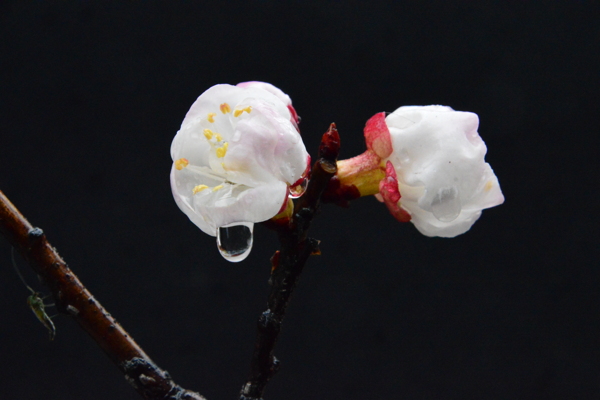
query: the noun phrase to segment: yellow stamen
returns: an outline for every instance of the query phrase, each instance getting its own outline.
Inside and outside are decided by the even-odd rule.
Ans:
[[[208,186],[206,185],[198,185],[193,188],[193,194],[196,194],[208,188]]]
[[[219,186],[215,186],[212,190],[213,192],[217,192],[216,191],[223,188],[223,185],[217,185]]]
[[[221,141],[223,140],[222,136],[220,134],[216,133],[215,136],[216,141],[220,142]]]
[[[488,181],[485,186],[484,189],[486,192],[492,189],[493,185],[493,182],[492,181]]]
[[[204,129],[204,135],[208,140],[212,139],[214,132],[209,129]]]
[[[224,103],[220,105],[220,109],[223,114],[225,114],[231,112],[231,108],[230,107],[227,103]]]
[[[239,116],[245,111],[248,113],[250,113],[252,111],[252,107],[250,106],[247,107],[242,109],[235,110],[234,113],[234,117],[238,117]]]
[[[225,142],[222,147],[217,148],[216,150],[216,154],[218,158],[223,158],[225,155],[228,148],[228,142]]]
[[[216,117],[216,113],[209,113],[208,116],[208,120],[210,123],[214,123],[215,122],[214,119],[215,115]]]
[[[181,158],[177,160],[176,160],[174,164],[176,169],[178,170],[182,170],[183,168],[188,166],[189,162],[186,158]]]

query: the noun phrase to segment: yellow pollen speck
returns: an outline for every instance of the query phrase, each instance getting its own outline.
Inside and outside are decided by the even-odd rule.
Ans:
[[[174,164],[176,169],[179,170],[181,170],[189,164],[189,162],[187,159],[183,158],[176,160]]]
[[[196,194],[208,188],[208,186],[206,185],[196,185],[193,190],[193,194]]]
[[[210,123],[214,123],[215,122],[214,119],[215,115],[216,117],[216,113],[209,113],[208,116],[208,120]]]
[[[220,134],[216,133],[215,135],[215,139],[219,142],[223,140],[222,136]]]
[[[225,156],[228,146],[228,142],[225,142],[223,146],[219,148],[216,149],[216,154],[218,158],[222,158]]]
[[[230,107],[227,103],[224,103],[220,105],[220,109],[223,114],[225,114],[231,112],[231,108]]]
[[[486,192],[492,189],[493,185],[493,182],[492,181],[488,181],[485,186],[484,189]]]
[[[217,185],[219,186],[215,186],[212,190],[213,192],[217,192],[216,191],[223,188],[223,185]]]
[[[204,129],[203,134],[204,132],[204,136],[209,140],[212,139],[214,132],[209,129]]]
[[[242,109],[236,110],[234,112],[234,117],[238,117],[239,116],[245,111],[248,113],[250,113],[252,111],[252,107],[250,106],[247,107]]]

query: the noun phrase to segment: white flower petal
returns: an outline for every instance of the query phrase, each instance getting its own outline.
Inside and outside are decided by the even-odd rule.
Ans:
[[[181,158],[185,158],[194,165],[203,166],[208,166],[209,162],[209,156],[211,149],[209,143],[205,139],[202,132],[202,128],[197,124],[185,124],[177,133],[171,145],[171,156],[174,161]]]
[[[280,89],[276,87],[271,84],[265,82],[255,81],[251,81],[247,82],[242,82],[237,84],[236,86],[246,88],[257,88],[268,92],[274,95],[280,99],[286,106],[291,106],[292,102],[289,96]]]
[[[269,90],[263,85],[234,86],[228,85],[216,85],[202,94],[191,107],[172,143],[171,154],[174,164],[171,173],[171,184],[174,198],[181,210],[205,233],[215,236],[218,228],[237,223],[251,223],[264,221],[276,215],[287,198],[288,186],[296,182],[305,171],[308,155],[298,132],[292,122],[290,112],[280,95],[276,90]]]
[[[477,132],[478,118],[476,114],[456,111],[444,106],[411,106],[399,108],[391,114],[386,119],[392,142],[393,151],[389,158],[397,172],[401,197],[400,203],[411,215],[413,224],[425,235],[432,236],[452,237],[467,231],[479,217],[482,209],[501,204],[504,200],[498,181],[489,165],[484,160],[487,148]]]
[[[237,124],[235,137],[231,140],[229,149],[224,160],[228,169],[232,170],[229,175],[233,181],[253,185],[258,181],[265,182],[275,179],[291,184],[298,180],[306,167],[307,154],[300,136],[290,121],[280,116],[264,103],[257,99],[250,103],[252,107],[252,114]]]

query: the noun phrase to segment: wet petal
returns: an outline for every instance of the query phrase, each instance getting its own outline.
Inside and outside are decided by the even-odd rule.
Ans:
[[[401,196],[400,205],[412,216],[411,220],[422,233],[429,236],[452,237],[467,231],[481,214],[481,210],[501,204],[504,200],[498,181],[491,168],[484,160],[487,148],[477,132],[478,118],[474,113],[453,111],[450,107],[440,106],[411,106],[399,108],[385,119],[390,132],[393,151],[389,157],[397,173]]]
[[[227,85],[217,85],[204,92],[190,108],[171,146],[173,165],[171,172],[171,183],[174,199],[182,211],[205,233],[215,236],[218,227],[239,223],[251,223],[264,221],[276,215],[287,199],[290,185],[300,180],[305,171],[308,155],[293,121],[289,108],[292,101],[282,92],[268,83],[235,86]]]

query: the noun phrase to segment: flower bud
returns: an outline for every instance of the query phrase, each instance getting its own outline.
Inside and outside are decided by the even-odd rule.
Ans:
[[[411,220],[420,232],[428,236],[454,237],[467,231],[480,216],[482,210],[502,204],[504,200],[498,181],[492,169],[484,160],[487,149],[477,131],[479,120],[475,113],[454,111],[451,107],[435,106],[409,106],[401,107],[385,118],[392,150],[386,161],[391,161],[396,173],[401,197],[398,204],[411,215]],[[380,132],[383,137],[378,139],[379,143],[378,148],[386,148],[385,132]]]

